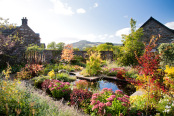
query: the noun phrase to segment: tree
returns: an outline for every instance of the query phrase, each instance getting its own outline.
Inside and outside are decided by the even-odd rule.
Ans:
[[[0,17],[0,60],[1,68],[5,68],[6,66],[6,62],[9,62],[10,66],[11,65],[18,63],[22,63],[21,58],[24,58],[20,56],[25,52],[25,50],[24,46],[21,46],[21,45],[23,42],[22,38],[19,38],[18,35],[12,35],[4,36],[2,32],[6,30],[7,30],[11,31],[9,30],[17,28],[15,26],[15,25],[7,23],[9,19],[4,19]]]
[[[48,44],[47,47],[49,49],[51,49],[55,50],[56,48],[56,43],[54,42],[52,42]]]
[[[131,18],[130,24],[131,26],[131,33],[128,35],[122,35],[123,46],[121,48],[121,52],[119,56],[118,63],[122,65],[137,65],[138,63],[138,62],[135,56],[135,52],[136,52],[138,57],[142,55],[144,47],[143,41],[142,43],[140,40],[143,34],[143,29],[141,28],[140,27],[137,31],[136,28],[136,21]]]
[[[65,48],[62,50],[61,60],[69,63],[73,58],[74,57],[73,52],[73,46],[69,44],[63,47]]]
[[[114,44],[109,42],[106,42],[105,44],[114,46]]]
[[[61,42],[60,42],[56,44],[56,49],[61,50],[62,51],[64,47],[65,43]]]
[[[100,51],[113,51],[113,46],[109,44],[109,45],[105,43],[106,44],[101,44],[97,46],[97,50]]]

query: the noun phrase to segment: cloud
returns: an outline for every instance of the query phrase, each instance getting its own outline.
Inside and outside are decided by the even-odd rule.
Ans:
[[[84,8],[79,8],[79,10],[78,8],[76,12],[80,14],[82,14],[86,13],[86,10],[82,9]]]
[[[50,0],[53,4],[53,6],[54,4],[53,9],[50,10],[57,14],[63,15],[67,15],[70,16],[74,14],[74,12],[73,12],[71,7],[67,5],[69,4],[65,3],[64,3],[59,0]]]
[[[170,28],[170,29],[174,29],[174,22],[169,22],[164,25]]]
[[[120,37],[122,37],[122,34],[127,34],[125,35],[130,34],[131,30],[131,28],[122,28],[124,29],[119,29],[121,30],[116,31],[115,36]]]
[[[127,18],[128,18],[128,15],[126,15],[122,17]]]
[[[94,7],[93,5],[94,8],[98,7],[98,3],[94,3]]]

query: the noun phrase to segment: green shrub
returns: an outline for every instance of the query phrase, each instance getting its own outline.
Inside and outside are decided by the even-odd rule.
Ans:
[[[174,66],[174,43],[162,43],[158,48],[159,52],[161,55],[161,60],[163,60],[159,63],[164,67],[166,66],[164,65]]]
[[[70,93],[71,91],[69,82],[62,82],[58,80],[51,80],[50,85],[48,87],[51,92],[53,96],[54,97],[58,99],[62,98],[63,96],[65,99],[69,99],[70,97]]]
[[[85,59],[81,56],[79,56],[75,55],[71,61],[71,64],[74,65],[78,65],[83,67],[87,66],[85,64],[86,60],[87,59]]]
[[[38,88],[41,88],[41,84],[47,79],[52,79],[48,76],[42,76],[44,75],[37,77],[35,77],[31,80],[34,81],[34,86]]]
[[[68,75],[70,74],[64,73],[58,73],[58,75],[57,73],[55,77],[52,78],[55,79],[65,82],[71,82],[76,80],[76,77],[72,76]]]
[[[100,73],[101,69],[101,63],[102,61],[99,53],[95,52],[91,52],[90,55],[89,60],[87,60],[86,68],[85,71],[81,73],[81,74],[85,74],[84,73],[84,72],[86,73],[88,73],[84,75],[94,76],[99,75],[101,72]]]
[[[85,80],[78,80],[80,81],[76,81],[75,84],[78,90],[79,89],[87,89],[88,87],[88,82]]]
[[[60,64],[47,64],[44,69],[44,75],[47,75],[51,70],[55,70],[53,71],[58,72],[59,68],[61,67]]]
[[[93,115],[97,116],[104,115],[114,116],[119,115],[126,115],[129,108],[129,96],[123,94],[123,92],[119,90],[116,90],[115,93],[111,90],[113,89],[103,88],[103,90],[98,93],[94,93],[92,96],[90,105],[92,109],[91,108],[92,114]]]

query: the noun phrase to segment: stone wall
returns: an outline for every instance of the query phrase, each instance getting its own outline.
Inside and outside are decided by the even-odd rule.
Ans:
[[[43,51],[44,55],[44,61],[47,62],[51,62],[51,60],[55,60],[58,59],[58,61],[61,57],[61,53],[62,55],[61,51],[55,50],[45,50]],[[111,51],[101,51],[101,58],[104,60],[108,59],[113,60],[113,52]],[[87,58],[88,56],[86,51],[74,51],[74,53],[73,54],[78,56],[82,56],[83,58]]]

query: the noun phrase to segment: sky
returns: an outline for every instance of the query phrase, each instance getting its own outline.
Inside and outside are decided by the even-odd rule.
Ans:
[[[63,42],[67,44],[78,41],[82,40],[86,40],[94,42],[104,42],[121,43],[121,34],[130,34],[130,19],[132,18],[137,21],[137,28],[144,24],[151,16],[163,24],[172,29],[174,29],[174,0],[0,0],[0,17],[7,19],[8,17],[10,23],[13,23],[20,27],[21,23],[21,19],[24,17],[27,17],[29,26],[34,32],[39,33],[41,38],[41,42],[47,44],[55,41],[56,43]]]

